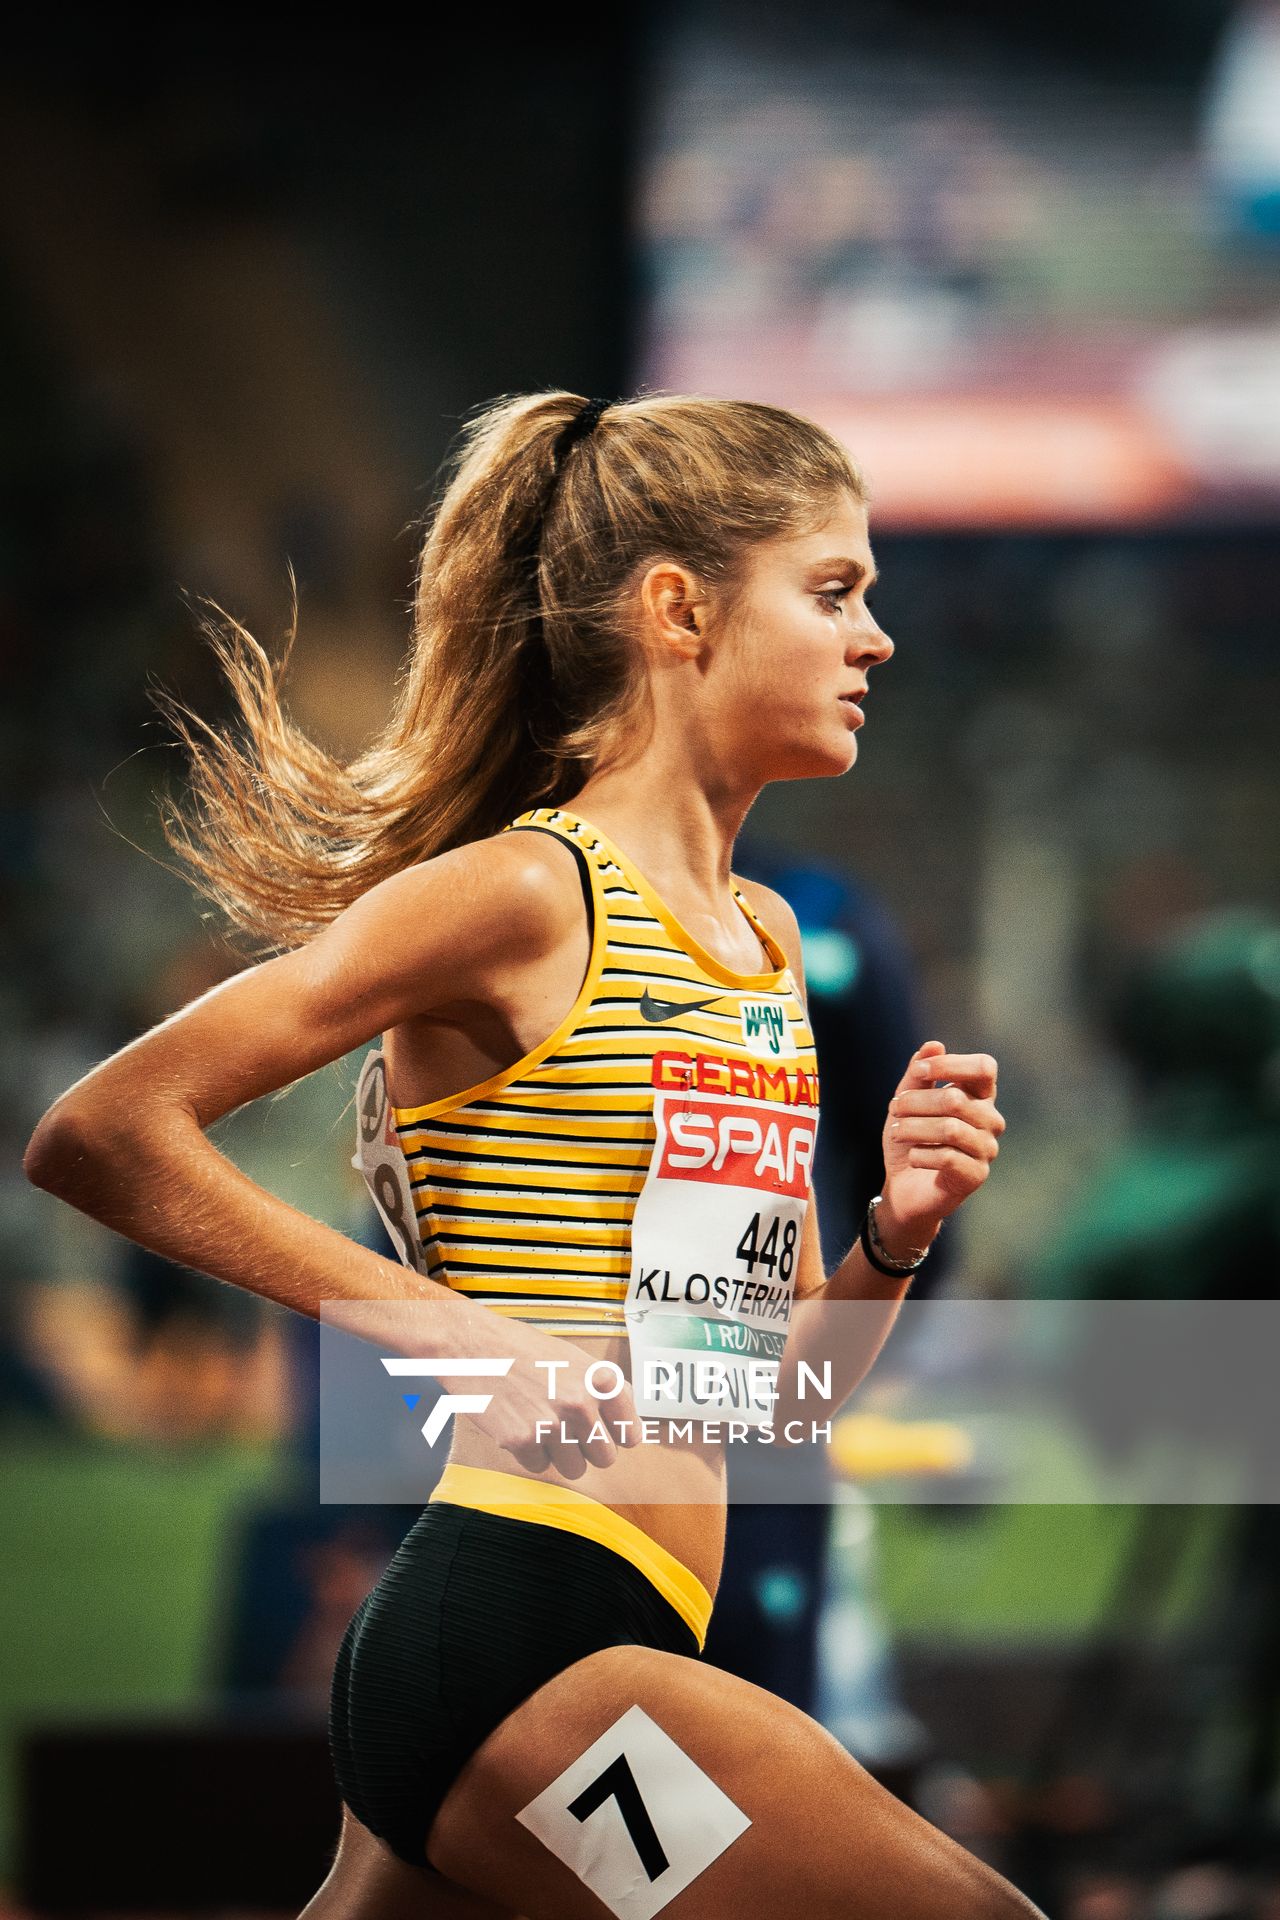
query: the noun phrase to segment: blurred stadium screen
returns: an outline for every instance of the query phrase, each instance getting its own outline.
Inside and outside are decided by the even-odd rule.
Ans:
[[[884,8],[824,12],[820,33],[800,34],[790,16],[729,25],[706,4],[684,10],[663,47],[649,112],[641,216],[649,291],[640,374],[652,386],[758,398],[806,411],[843,436],[866,466],[880,528],[1166,525],[1207,519],[1268,519],[1280,505],[1280,252],[1274,243],[1280,192],[1280,13],[1268,6],[1238,9],[1195,85],[1065,65],[1046,52],[995,43],[963,15],[925,35],[920,17]]]

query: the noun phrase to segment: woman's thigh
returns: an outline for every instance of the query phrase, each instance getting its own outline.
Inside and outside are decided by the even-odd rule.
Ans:
[[[450,1880],[536,1920],[652,1920],[730,1920],[746,1913],[768,1920],[1032,1920],[1038,1911],[1002,1878],[888,1794],[809,1716],[749,1683],[693,1660],[630,1644],[594,1653],[555,1676],[502,1722],[466,1764],[442,1805],[429,1835],[428,1857]]]
[[[451,1884],[432,1870],[418,1869],[403,1861],[344,1806],[338,1852],[328,1877],[301,1914],[300,1920],[522,1920],[509,1906],[497,1905]]]

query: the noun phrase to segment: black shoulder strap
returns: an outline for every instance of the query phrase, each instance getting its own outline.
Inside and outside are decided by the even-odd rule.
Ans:
[[[584,851],[573,839],[548,827],[531,824],[507,828],[508,833],[527,832],[545,834],[571,850],[577,862],[580,883],[586,907],[589,940],[594,941],[595,929],[595,915],[594,894],[586,855]]]

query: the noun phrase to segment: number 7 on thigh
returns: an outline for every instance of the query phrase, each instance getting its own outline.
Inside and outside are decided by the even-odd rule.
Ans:
[[[1008,1883],[889,1794],[815,1721],[767,1692],[698,1660],[628,1644],[593,1653],[557,1674],[504,1720],[465,1765],[433,1823],[427,1851],[432,1864],[459,1884],[536,1920],[740,1920],[743,1913],[811,1920],[1033,1920],[1038,1911]]]

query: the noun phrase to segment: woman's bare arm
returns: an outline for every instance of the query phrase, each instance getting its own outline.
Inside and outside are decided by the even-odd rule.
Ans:
[[[97,1066],[58,1099],[35,1128],[23,1164],[30,1180],[118,1232],[169,1258],[318,1319],[322,1302],[433,1302],[433,1313],[410,1313],[418,1354],[427,1319],[441,1350],[466,1354],[477,1311],[450,1291],[369,1250],[255,1185],[205,1137],[204,1129],[227,1113],[310,1073],[408,1017],[466,1002],[500,1001],[520,963],[546,955],[576,932],[582,909],[576,874],[564,856],[523,834],[477,843],[402,872],[375,887],[302,948],[259,964],[222,983]],[[369,1338],[393,1338],[395,1315],[367,1310],[352,1329]]]
[[[404,871],[373,888],[309,943],[225,981],[105,1061],[72,1086],[41,1119],[27,1148],[23,1169],[36,1184],[149,1249],[309,1316],[335,1325],[405,1355],[466,1359],[493,1354],[496,1320],[485,1308],[365,1248],[258,1187],[206,1139],[204,1129],[222,1116],[327,1064],[407,1018],[482,1005],[510,1011],[523,967],[551,955],[580,932],[581,892],[571,860],[543,838],[522,834],[476,843]],[[505,1320],[499,1338],[512,1367],[478,1424],[529,1471],[553,1464],[568,1477],[611,1464],[637,1416],[629,1390],[600,1406],[584,1387],[588,1355],[517,1321]],[[538,1442],[537,1422],[549,1420],[571,1440]],[[448,1391],[465,1390],[468,1379],[441,1371]],[[544,1370],[552,1356],[569,1367],[550,1379]]]

